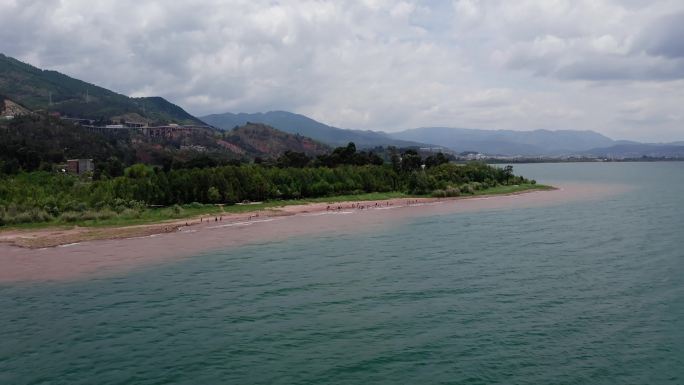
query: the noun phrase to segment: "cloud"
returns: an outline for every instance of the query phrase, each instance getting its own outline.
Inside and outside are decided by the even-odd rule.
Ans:
[[[646,27],[638,38],[638,47],[650,55],[658,56],[671,59],[684,59],[684,41],[681,36],[684,36],[684,12],[678,12],[678,13],[661,17],[656,20]]]
[[[595,129],[610,135],[640,136],[639,122],[621,107],[632,100],[651,100],[651,114],[667,116],[645,134],[657,138],[684,139],[681,117],[677,112],[682,100],[681,82],[684,77],[684,52],[681,42],[684,8],[679,0],[640,1],[594,0],[456,0],[451,2],[394,0],[335,1],[213,0],[191,1],[131,0],[0,0],[0,51],[40,67],[54,69],[129,95],[161,95],[196,114],[283,109],[306,114],[327,123],[349,128],[394,130],[429,125],[514,129],[557,128]],[[665,94],[675,102],[660,102]]]
[[[493,50],[491,60],[502,68],[525,71],[536,76],[550,77],[565,80],[578,80],[595,82],[610,81],[663,81],[684,79],[684,45],[679,37],[684,33],[684,12],[677,12],[675,7],[664,12],[662,4],[632,1],[629,8],[617,3],[596,2],[596,7],[588,7],[585,2],[554,1],[558,7],[552,12],[544,12],[536,2],[526,2],[526,6],[508,16],[500,15],[496,17],[513,23],[530,16],[533,10],[544,14],[543,21],[533,21],[520,28],[512,26],[507,27],[511,32],[508,42]],[[605,21],[599,21],[600,17],[605,17]]]

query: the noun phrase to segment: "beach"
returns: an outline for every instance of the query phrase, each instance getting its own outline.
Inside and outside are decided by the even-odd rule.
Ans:
[[[286,206],[267,210],[179,220],[147,225],[109,228],[78,228],[4,231],[0,233],[0,282],[68,280],[91,274],[109,275],[128,270],[137,266],[153,264],[199,254],[212,250],[262,242],[275,242],[289,237],[360,231],[370,228],[387,227],[420,216],[472,211],[529,207],[597,197],[616,191],[616,186],[593,184],[567,184],[552,190],[533,190],[505,195],[479,196],[451,198],[406,198],[375,201],[320,203]]]

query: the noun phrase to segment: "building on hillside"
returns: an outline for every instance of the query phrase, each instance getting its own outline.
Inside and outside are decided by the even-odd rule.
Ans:
[[[81,175],[85,173],[94,171],[94,164],[92,159],[72,159],[67,161],[67,166],[66,168],[67,172],[78,175]]]
[[[147,136],[153,138],[171,138],[176,137],[179,135],[185,135],[201,128],[197,126],[182,126],[177,124],[173,124],[173,125],[146,127],[142,129],[142,133]]]

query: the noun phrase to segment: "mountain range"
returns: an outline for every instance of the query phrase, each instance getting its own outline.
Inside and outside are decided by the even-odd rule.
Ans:
[[[132,98],[54,71],[40,69],[0,53],[0,91],[3,114],[8,115],[24,111],[55,113],[65,116],[105,121],[122,121],[152,125],[174,123],[188,125],[200,125],[209,124],[223,130],[228,130],[251,123],[260,123],[284,132],[307,137],[330,146],[343,146],[352,141],[360,148],[382,146],[437,148],[457,152],[472,151],[490,155],[519,156],[552,156],[575,155],[617,157],[635,157],[646,156],[663,157],[684,156],[681,150],[684,143],[650,144],[614,140],[594,131],[554,130],[516,131],[512,130],[484,130],[444,127],[425,127],[390,133],[378,131],[344,129],[328,125],[302,115],[285,111],[274,111],[262,113],[226,113],[209,115],[198,118],[160,96]]]
[[[364,148],[379,146],[395,146],[400,147],[429,146],[423,142],[398,139],[384,132],[343,129],[327,125],[302,115],[284,111],[272,111],[264,113],[227,113],[202,116],[200,119],[209,124],[222,129],[230,129],[234,127],[243,125],[249,122],[266,124],[288,133],[303,135],[333,146],[343,146],[353,141],[357,146]]]
[[[594,131],[548,130],[520,131],[506,130],[481,130],[460,128],[438,127],[425,127],[398,132],[391,135],[395,138],[406,140],[419,140],[430,143],[439,143],[456,151],[475,151],[492,155],[554,155],[569,154],[588,150],[598,147],[608,147],[616,143],[611,139]]]
[[[639,158],[643,157],[662,158],[684,158],[684,143],[680,142],[666,143],[645,143],[621,142],[609,147],[601,148],[595,148],[584,152],[585,155],[609,158]]]
[[[526,131],[504,130],[489,130],[443,127],[424,127],[392,133],[343,129],[327,125],[302,115],[284,111],[273,111],[264,113],[226,113],[203,116],[200,119],[218,128],[229,129],[249,122],[267,124],[285,132],[303,135],[333,146],[340,146],[353,141],[360,147],[386,146],[391,145],[399,147],[425,147],[438,148],[455,152],[477,152],[492,156],[583,156],[617,158],[635,158],[643,156],[658,157],[684,157],[684,152],[679,149],[684,146],[684,142],[647,144],[629,141],[615,140],[594,131],[564,130],[536,130]]]

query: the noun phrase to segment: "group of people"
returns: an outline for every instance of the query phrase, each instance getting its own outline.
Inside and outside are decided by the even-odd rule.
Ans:
[[[373,208],[377,208],[383,206],[392,206],[392,203],[390,201],[386,201],[384,204],[377,202],[373,204],[369,204],[353,203],[348,207],[338,206],[333,206],[329,205],[326,207],[326,211],[333,211],[337,210],[338,211],[344,209],[342,208],[351,209],[356,209],[360,210]]]
[[[383,203],[377,202],[364,204],[360,203],[352,203],[349,207],[344,207],[340,205],[334,206],[329,205],[326,207],[326,211],[339,211],[343,209],[354,209],[361,210],[373,208],[378,208],[382,206],[391,206],[394,204],[389,200]],[[419,203],[419,200],[407,200],[406,205],[408,206]],[[258,212],[248,217],[248,221],[249,220],[260,217]],[[218,216],[213,218],[215,222],[219,222],[223,220],[223,216]],[[204,223],[204,218],[200,216],[200,223]],[[185,226],[190,226],[186,221]]]

